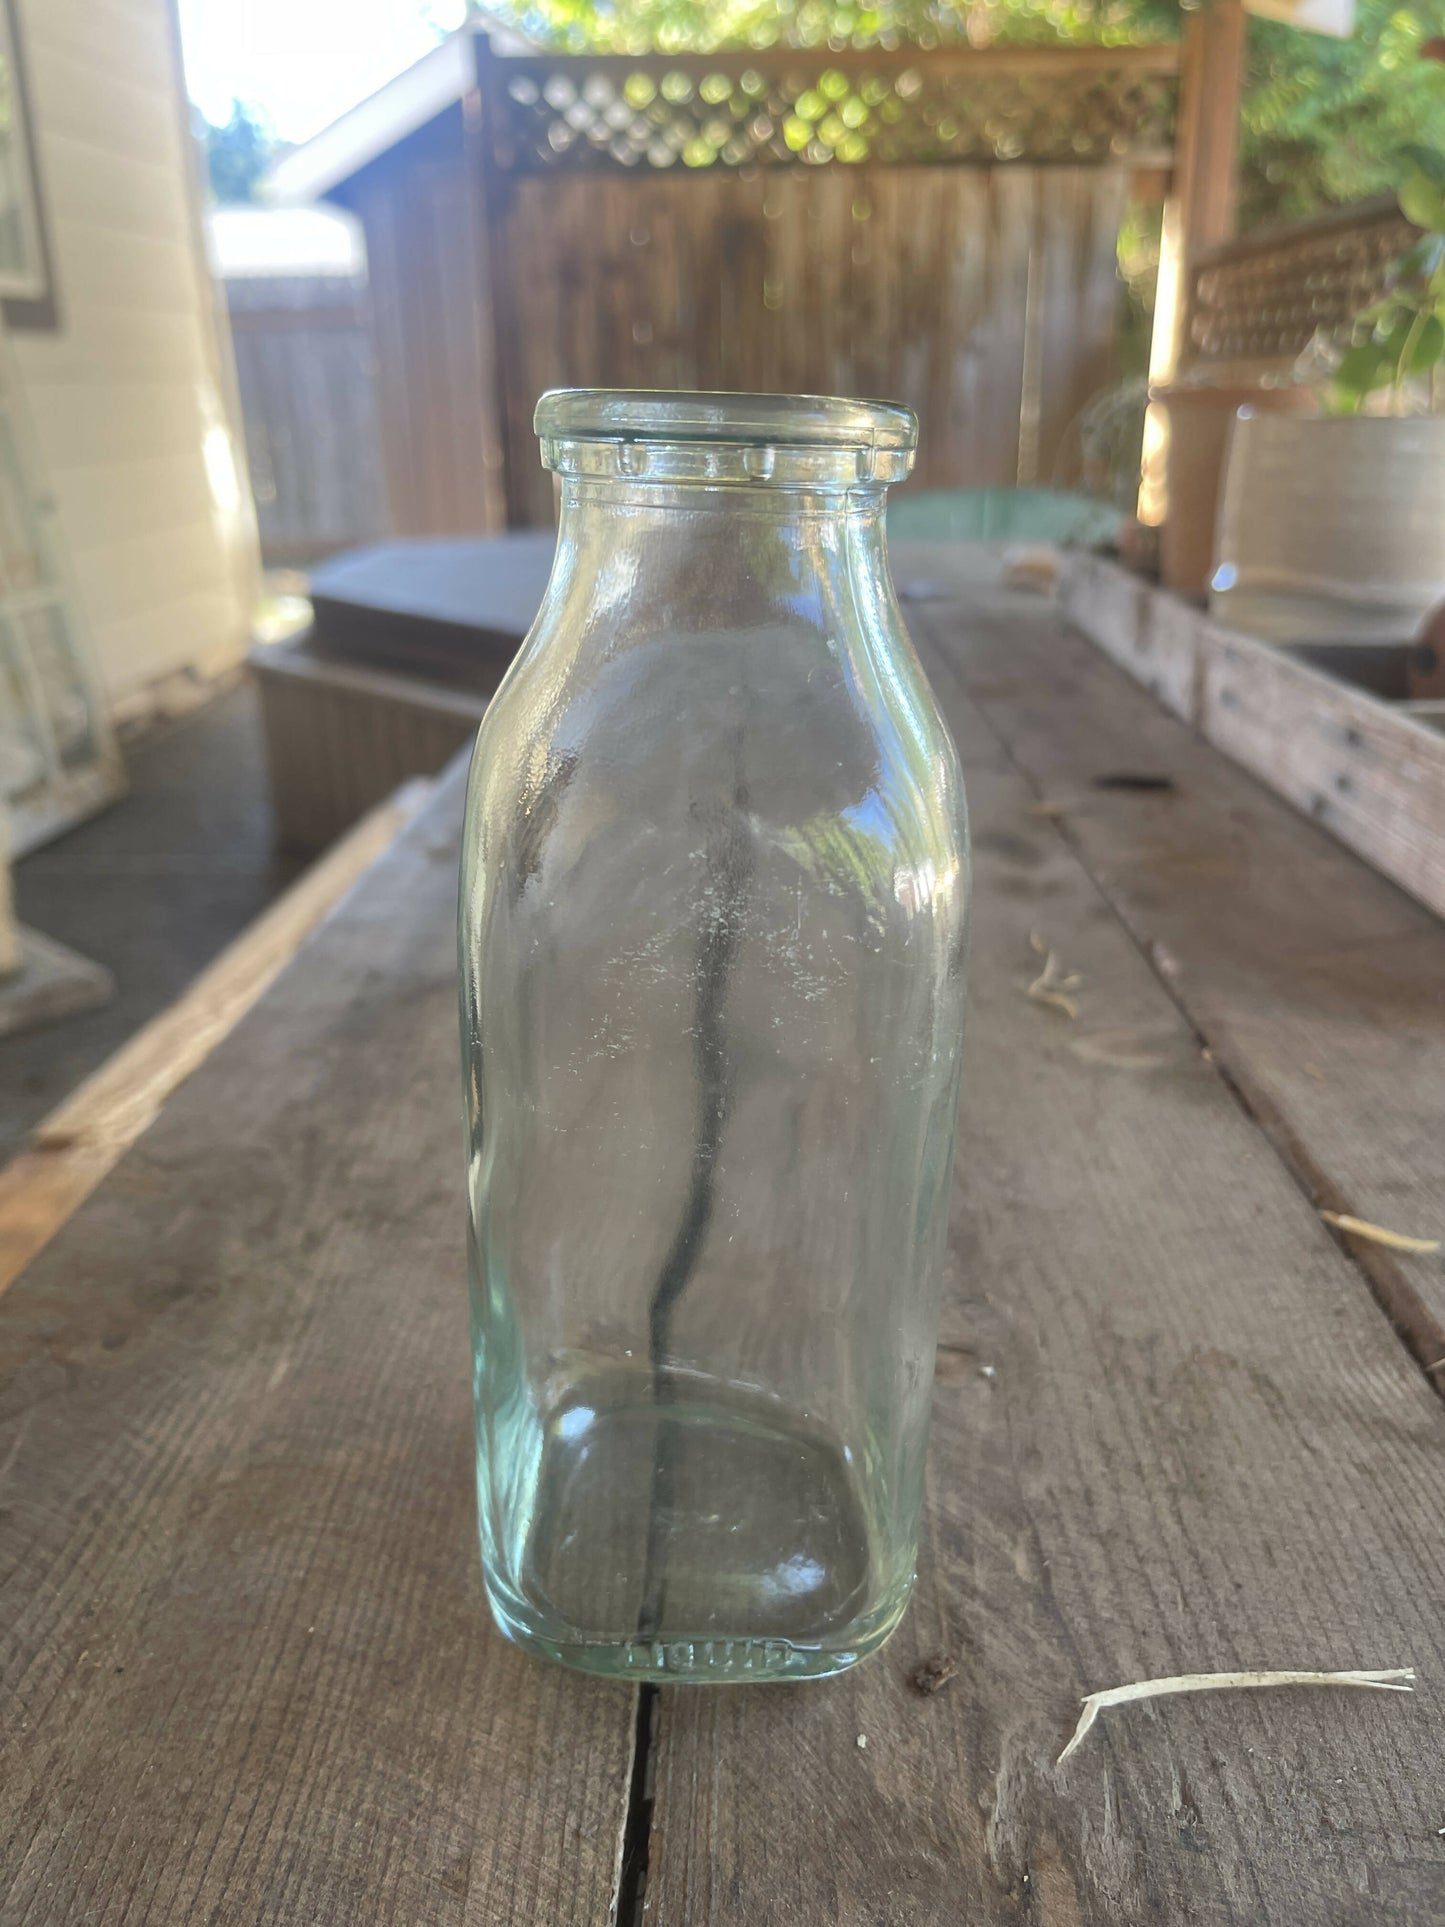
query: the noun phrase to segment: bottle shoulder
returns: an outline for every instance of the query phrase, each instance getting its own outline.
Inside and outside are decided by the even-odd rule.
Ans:
[[[468,840],[476,860],[522,889],[552,855],[556,873],[612,863],[640,876],[643,844],[656,874],[687,863],[722,823],[734,819],[767,860],[871,897],[892,890],[900,874],[961,869],[966,845],[966,819],[957,752],[906,633],[832,636],[812,624],[771,624],[765,629],[660,635],[607,650],[569,648],[566,635],[535,636],[495,696],[479,732],[468,805]]]

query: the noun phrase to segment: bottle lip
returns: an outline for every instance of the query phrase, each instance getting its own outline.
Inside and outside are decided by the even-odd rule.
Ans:
[[[538,437],[606,441],[629,440],[769,444],[808,447],[914,451],[919,427],[912,409],[890,402],[812,395],[576,388],[547,391],[537,403],[534,424]]]
[[[910,472],[919,427],[913,411],[897,403],[813,395],[577,388],[550,390],[540,397],[533,420],[547,466],[571,470],[575,465],[561,456],[563,444],[603,444],[613,448],[723,450],[817,451],[853,457],[850,469],[860,479],[895,480]],[[768,470],[748,469],[768,479]]]

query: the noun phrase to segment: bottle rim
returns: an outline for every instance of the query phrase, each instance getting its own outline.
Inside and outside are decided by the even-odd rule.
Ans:
[[[545,439],[605,441],[693,442],[911,452],[917,447],[918,423],[913,411],[897,403],[816,395],[574,388],[550,390],[540,397],[533,420],[537,435]]]
[[[567,474],[623,474],[635,479],[774,482],[781,485],[886,483],[904,478],[911,471],[919,426],[912,410],[895,403],[813,395],[611,389],[557,389],[541,396],[533,418],[545,466]]]

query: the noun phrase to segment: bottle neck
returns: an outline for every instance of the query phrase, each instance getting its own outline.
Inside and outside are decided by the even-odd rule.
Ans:
[[[813,629],[824,635],[856,627],[859,606],[887,593],[883,487],[816,490],[771,487],[671,485],[569,477],[563,478],[557,559],[548,593],[547,613],[612,648],[623,636],[636,643],[711,630]]]

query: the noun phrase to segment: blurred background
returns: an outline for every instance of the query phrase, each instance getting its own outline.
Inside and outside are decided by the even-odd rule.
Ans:
[[[466,740],[545,580],[553,499],[529,426],[537,393],[563,383],[811,391],[901,398],[922,417],[919,473],[897,499],[895,532],[947,540],[1104,544],[1193,600],[1238,590],[1242,563],[1221,573],[1216,510],[1237,409],[1415,420],[1436,413],[1445,329],[1445,0],[980,0],[976,5],[560,0],[492,9],[432,0],[0,0],[0,831],[0,1160],[19,1146],[62,1098],[251,929],[306,866],[408,775],[434,770]],[[1445,476],[1385,451],[1411,514]],[[1429,584],[1445,574],[1438,556],[1401,575]],[[1392,637],[1423,613],[1391,610]]]

